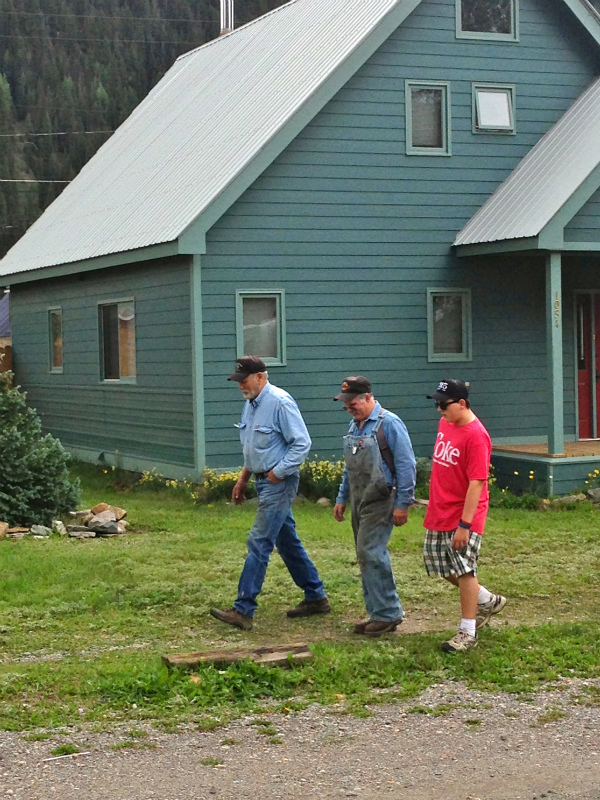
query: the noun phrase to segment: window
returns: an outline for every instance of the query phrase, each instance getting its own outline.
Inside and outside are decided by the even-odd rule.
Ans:
[[[513,86],[505,86],[490,84],[473,84],[473,132],[511,133],[515,133],[514,97],[515,91]]]
[[[136,376],[135,330],[135,308],[133,300],[110,303],[99,305],[99,316],[101,347],[101,375],[103,380],[110,380],[133,381]]]
[[[407,123],[406,140],[406,154],[433,155],[450,155],[450,91],[448,83],[436,82],[428,82],[406,81],[406,119]]]
[[[471,301],[469,289],[428,289],[428,358],[429,362],[456,361],[470,361],[472,357],[471,352]]]
[[[518,41],[518,0],[456,0],[456,36],[462,38],[490,39]]]
[[[50,348],[50,372],[59,373],[63,373],[63,345],[62,322],[62,308],[49,309],[49,326]]]
[[[285,356],[284,291],[269,292],[255,291],[237,292],[236,301],[237,348],[237,356],[248,355],[260,356],[267,365],[284,365],[286,361]]]

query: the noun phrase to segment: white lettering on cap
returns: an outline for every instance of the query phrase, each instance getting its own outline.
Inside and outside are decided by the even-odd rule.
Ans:
[[[444,381],[443,381],[439,383],[438,388],[437,390],[443,392],[447,392],[448,388],[448,383]]]

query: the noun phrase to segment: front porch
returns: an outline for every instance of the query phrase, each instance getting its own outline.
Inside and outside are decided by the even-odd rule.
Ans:
[[[600,470],[600,440],[565,442],[563,453],[550,453],[547,443],[535,443],[504,445],[493,445],[492,454],[492,462],[496,479],[500,486],[509,488],[513,491],[563,495],[572,492],[576,489],[586,490],[594,470]]]

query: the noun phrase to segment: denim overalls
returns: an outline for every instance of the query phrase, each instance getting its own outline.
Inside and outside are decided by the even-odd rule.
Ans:
[[[404,613],[397,593],[387,545],[393,528],[393,513],[395,502],[395,491],[387,485],[382,466],[381,454],[376,434],[382,423],[386,412],[382,409],[370,434],[350,433],[344,437],[344,454],[350,488],[351,515],[358,561],[360,567],[365,605],[371,620],[394,621],[404,618]]]

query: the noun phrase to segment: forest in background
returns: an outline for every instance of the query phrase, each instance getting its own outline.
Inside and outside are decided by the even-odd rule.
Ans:
[[[220,0],[0,0],[0,180],[0,258],[10,248],[145,96],[180,55],[220,35]],[[236,27],[282,4],[286,0],[236,0]],[[4,181],[34,181],[25,183]]]
[[[181,54],[219,35],[220,0],[0,0],[0,258],[11,247],[143,98]],[[236,27],[283,4],[287,0],[236,0]],[[591,1],[600,12],[600,0]]]

